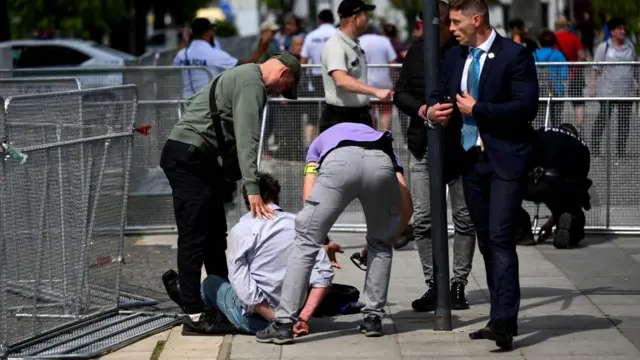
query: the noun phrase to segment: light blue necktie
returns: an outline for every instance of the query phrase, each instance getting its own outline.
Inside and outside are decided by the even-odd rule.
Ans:
[[[468,69],[467,84],[467,91],[474,99],[478,100],[480,71],[480,58],[484,50],[478,48],[474,48],[470,50],[472,57],[472,61]],[[478,136],[478,131],[475,119],[468,117],[463,117],[463,123],[461,140],[464,150],[467,151],[476,145]]]

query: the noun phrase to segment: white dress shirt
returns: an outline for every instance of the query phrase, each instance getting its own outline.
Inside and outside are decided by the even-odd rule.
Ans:
[[[496,31],[492,29],[491,35],[489,37],[486,41],[478,46],[479,49],[483,50],[483,51],[480,57],[480,72],[479,77],[481,76],[483,67],[494,41],[496,37]],[[470,46],[468,55],[464,66],[460,86],[461,92],[467,91],[467,83],[469,68],[472,62],[473,58],[471,51],[472,48]],[[480,134],[478,131],[478,136],[476,146],[483,146]]]

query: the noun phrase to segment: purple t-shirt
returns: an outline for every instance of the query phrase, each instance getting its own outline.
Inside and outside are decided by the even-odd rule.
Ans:
[[[366,125],[357,123],[350,123],[346,122],[337,124],[324,131],[312,142],[309,148],[306,159],[306,163],[313,162],[319,163],[326,155],[329,152],[338,146],[342,141],[352,141],[368,143],[377,141],[386,136],[391,137],[391,131],[378,131]],[[395,165],[399,167],[400,163],[397,154],[394,153],[395,161]]]

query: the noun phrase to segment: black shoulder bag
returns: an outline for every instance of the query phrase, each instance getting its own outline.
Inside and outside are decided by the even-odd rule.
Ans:
[[[218,146],[218,155],[222,160],[221,166],[226,180],[232,182],[242,179],[237,152],[237,148],[235,142],[227,141],[222,130],[220,115],[220,113],[217,108],[215,95],[217,83],[220,77],[220,75],[213,80],[209,95],[209,103],[211,116]]]

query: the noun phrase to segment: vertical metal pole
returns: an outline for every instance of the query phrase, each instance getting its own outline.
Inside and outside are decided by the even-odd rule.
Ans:
[[[428,151],[430,183],[430,194],[432,229],[434,282],[437,296],[435,312],[434,331],[452,331],[449,278],[448,240],[446,201],[446,186],[443,172],[444,158],[444,145],[443,130],[440,126],[436,128],[428,130]],[[424,44],[425,88],[428,102],[430,93],[437,85],[440,71],[439,38],[440,27],[439,22],[439,0],[423,0],[424,38]]]
[[[611,144],[612,140],[611,138],[612,116],[612,108],[610,104],[609,100],[603,103],[606,108],[605,110],[606,122],[604,125],[606,128],[606,150],[605,154],[606,164],[606,207],[605,228],[610,230],[611,224],[611,156],[611,152],[612,148]],[[620,117],[620,109],[618,106],[618,120]],[[601,107],[603,104],[601,101]]]

